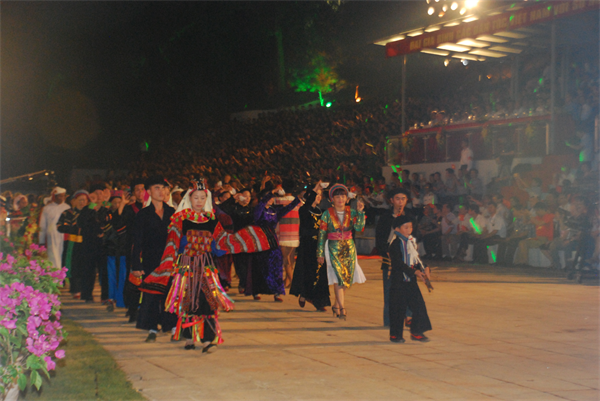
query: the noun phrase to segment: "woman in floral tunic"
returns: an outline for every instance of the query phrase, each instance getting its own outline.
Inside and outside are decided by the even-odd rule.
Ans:
[[[317,256],[319,265],[327,261],[327,272],[329,284],[334,286],[336,301],[332,308],[334,315],[346,321],[346,310],[344,304],[344,292],[354,283],[364,283],[366,279],[357,261],[356,248],[352,236],[352,230],[362,232],[365,226],[364,203],[359,199],[356,211],[347,205],[349,191],[343,184],[336,184],[329,190],[329,197],[334,206],[323,212],[320,223],[318,241]]]

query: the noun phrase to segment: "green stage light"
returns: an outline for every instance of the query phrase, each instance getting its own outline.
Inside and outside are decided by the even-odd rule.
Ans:
[[[331,102],[327,102],[325,105],[325,107],[329,108],[333,105],[332,104]]]

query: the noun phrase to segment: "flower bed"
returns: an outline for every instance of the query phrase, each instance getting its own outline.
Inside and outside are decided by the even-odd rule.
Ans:
[[[55,268],[45,257],[45,248],[33,244],[26,249],[22,249],[3,246],[0,256],[0,399],[5,399],[26,388],[28,384],[39,390],[43,383],[42,374],[50,378],[49,372],[55,368],[53,357],[61,359],[65,352],[57,349],[66,334],[60,323],[60,304],[58,287],[62,285],[66,276],[66,268]]]

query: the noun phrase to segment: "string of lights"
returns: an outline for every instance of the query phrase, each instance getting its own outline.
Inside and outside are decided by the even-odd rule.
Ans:
[[[436,15],[440,18],[444,17],[448,11],[458,11],[460,15],[464,15],[468,10],[473,8],[477,6],[479,0],[450,1],[444,0],[426,0],[428,5],[430,5],[427,11],[428,15]],[[462,2],[462,6],[460,5]]]

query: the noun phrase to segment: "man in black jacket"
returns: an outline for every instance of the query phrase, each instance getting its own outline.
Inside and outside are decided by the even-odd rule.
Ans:
[[[134,179],[130,185],[132,196],[135,200],[134,202],[125,206],[121,215],[124,225],[129,228],[126,233],[126,264],[127,268],[126,277],[129,277],[129,273],[131,272],[132,262],[133,232],[132,228],[135,217],[139,211],[143,208],[143,203],[145,192],[145,185],[143,179]],[[126,285],[123,296],[125,305],[128,309],[126,316],[129,316],[129,323],[133,323],[137,321],[137,312],[139,307],[140,293],[133,285]]]
[[[170,220],[175,211],[164,202],[165,195],[164,188],[167,184],[161,176],[149,178],[145,186],[151,197],[151,204],[138,212],[134,219],[133,231],[132,274],[138,277],[147,276],[159,266],[166,245]],[[142,297],[142,302],[139,310],[136,328],[150,331],[145,342],[155,342],[158,329],[160,323],[164,332],[170,331],[175,325],[177,321],[177,316],[164,310],[166,294],[156,294],[145,292]]]
[[[387,197],[393,208],[384,210],[381,214],[376,227],[376,247],[379,253],[382,257],[382,265],[381,267],[383,279],[384,301],[384,305],[383,318],[385,327],[389,326],[389,306],[388,301],[389,297],[390,281],[388,277],[389,261],[388,249],[390,237],[392,233],[392,222],[394,218],[403,215],[413,218],[412,214],[405,208],[410,196],[409,192],[402,188],[395,188],[388,192]]]

